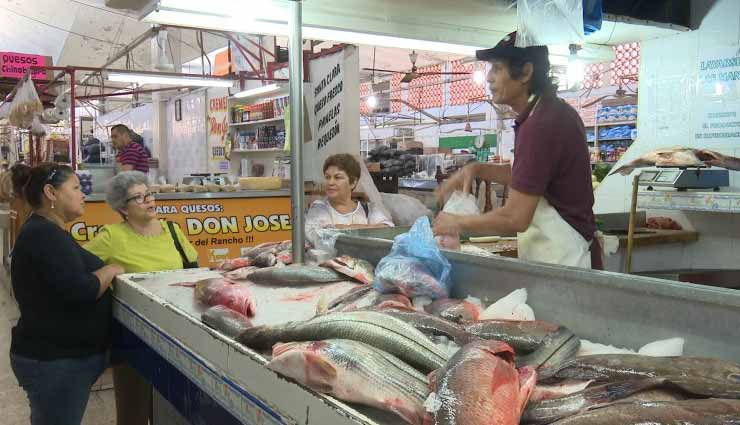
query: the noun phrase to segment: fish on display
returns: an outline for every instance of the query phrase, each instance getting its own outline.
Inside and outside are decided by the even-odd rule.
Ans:
[[[482,339],[503,341],[511,345],[519,354],[517,358],[517,365],[521,367],[527,365],[536,367],[540,379],[550,378],[570,360],[575,356],[580,346],[580,339],[571,331],[565,327],[541,321],[524,321],[484,320],[463,325],[463,330]]]
[[[198,281],[195,285],[194,298],[200,303],[211,306],[218,305],[222,305],[231,309],[248,317],[253,317],[256,312],[256,300],[247,286],[226,278],[210,278]]]
[[[333,269],[344,275],[363,283],[370,284],[374,281],[374,266],[367,261],[344,255],[328,261],[322,265]]]
[[[230,272],[238,269],[250,266],[252,264],[252,260],[247,258],[236,258],[227,260],[221,263],[218,269],[222,271]]]
[[[268,242],[246,249],[243,253],[243,257],[253,260],[258,256],[263,253],[268,252],[274,253],[278,252],[278,250],[281,244],[280,242]]]
[[[277,257],[277,261],[283,264],[288,265],[292,264],[293,262],[292,252],[289,250],[283,250],[274,255]]]
[[[521,421],[522,425],[542,425],[551,423],[563,418],[610,404],[616,401],[622,400],[637,393],[664,385],[665,381],[661,379],[649,378],[639,380],[610,383],[589,388],[579,392],[559,398],[537,402],[530,402],[526,407],[522,415]]]
[[[324,314],[328,312],[344,312],[362,310],[372,307],[393,308],[411,308],[411,300],[403,295],[399,294],[381,294],[374,289],[371,285],[360,285],[337,297],[324,306],[320,304],[317,309],[317,314]]]
[[[249,275],[253,272],[259,268],[255,266],[248,266],[244,267],[228,272],[224,273],[224,277],[234,280],[247,280]]]
[[[370,307],[371,311],[377,311],[396,318],[405,322],[423,333],[429,337],[445,337],[462,346],[478,338],[466,332],[456,324],[436,316],[426,313],[421,312],[408,308],[404,309],[394,308]]]
[[[278,262],[276,255],[270,251],[265,251],[256,256],[253,261],[253,265],[257,267],[264,268],[271,267],[275,266]]]
[[[530,403],[559,398],[582,391],[589,387],[593,380],[574,380],[566,379],[553,384],[544,384],[538,383],[533,392],[530,398]]]
[[[609,175],[617,173],[624,175],[630,175],[635,169],[655,166],[662,167],[706,167],[705,161],[709,161],[713,158],[700,150],[695,149],[676,147],[678,148],[664,149],[656,150],[643,155],[639,158],[614,170]]]
[[[273,349],[273,358],[265,367],[295,380],[301,384],[318,392],[331,395],[341,400],[369,406],[395,413],[410,424],[421,425],[426,414],[423,404],[428,394],[426,377],[396,357],[358,341],[339,339],[307,342],[294,342],[276,345]]]
[[[225,306],[221,305],[216,305],[207,309],[201,316],[202,322],[211,327],[232,338],[235,337],[248,328],[252,327],[252,324],[248,317]]]
[[[556,376],[561,378],[592,379],[599,381],[627,380],[647,377],[662,378],[691,394],[704,397],[735,398],[740,399],[740,364],[712,358],[676,357],[658,357],[624,354],[608,354],[577,357],[562,365]]]
[[[425,310],[429,313],[447,320],[459,323],[460,322],[470,322],[478,320],[481,310],[479,306],[466,300],[445,298],[434,301],[432,304],[426,306]]]
[[[254,272],[250,275],[250,280],[256,284],[278,286],[296,286],[340,282],[347,278],[332,269],[318,266],[292,265],[284,267],[271,267],[258,270]]]
[[[430,378],[430,388],[435,394],[430,396],[435,425],[518,425],[523,410],[536,383],[536,371],[530,367],[525,367],[518,371],[514,365],[514,351],[508,344],[498,341],[476,341],[465,346],[458,351],[443,368],[433,373]]]
[[[740,421],[740,400],[734,400],[714,399],[710,398],[679,401],[636,403],[618,403],[559,420],[554,424],[561,425],[712,425],[737,425]]]
[[[335,313],[318,316],[303,322],[293,322],[272,326],[260,326],[247,329],[237,338],[238,342],[255,349],[267,349],[280,342],[312,341],[330,339],[349,339],[365,343],[394,355],[425,372],[437,369],[445,364],[449,357],[424,335],[413,327],[400,320],[378,312],[358,311],[357,312]]]

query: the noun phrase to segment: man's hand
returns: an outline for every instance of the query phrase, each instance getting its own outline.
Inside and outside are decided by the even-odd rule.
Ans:
[[[435,235],[457,235],[461,233],[462,228],[460,224],[462,217],[458,215],[451,214],[442,212],[438,215],[434,221],[433,231]]]

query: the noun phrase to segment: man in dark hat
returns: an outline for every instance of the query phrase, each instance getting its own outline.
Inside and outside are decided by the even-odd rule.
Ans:
[[[517,233],[519,259],[578,267],[602,269],[601,248],[595,237],[596,228],[593,207],[594,199],[592,190],[590,157],[583,122],[575,110],[556,96],[557,88],[550,76],[549,52],[547,46],[516,47],[516,33],[511,33],[491,49],[476,51],[477,59],[491,63],[487,79],[494,104],[511,106],[516,115],[514,161],[512,166],[482,163],[469,164],[440,187],[436,195],[443,201],[456,189],[469,190],[474,178],[496,182],[510,186],[509,197],[505,206],[481,215],[465,217],[442,213],[435,219],[434,228],[436,234],[480,233],[494,235]]]

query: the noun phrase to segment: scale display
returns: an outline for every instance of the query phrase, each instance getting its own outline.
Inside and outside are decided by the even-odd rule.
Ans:
[[[717,191],[722,187],[729,186],[729,171],[725,169],[687,168],[685,169],[669,169],[647,170],[643,171],[639,177],[639,185],[646,186],[647,190],[654,190],[655,187],[672,188],[681,191],[692,189],[709,189]]]

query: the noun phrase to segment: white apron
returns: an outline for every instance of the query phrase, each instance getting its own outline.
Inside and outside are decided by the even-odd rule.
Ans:
[[[578,232],[560,216],[556,209],[543,197],[541,196],[529,228],[525,232],[517,234],[518,258],[525,260],[585,268],[591,268],[591,260],[590,243]]]

